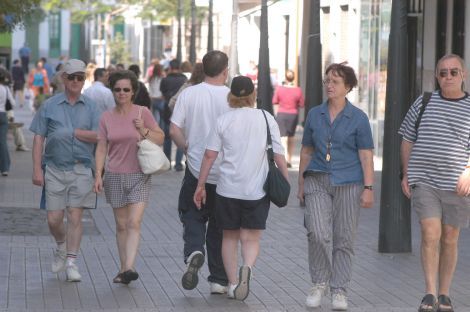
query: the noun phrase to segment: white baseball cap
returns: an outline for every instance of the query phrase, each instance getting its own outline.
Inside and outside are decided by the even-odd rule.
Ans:
[[[79,72],[81,72],[85,73],[86,67],[85,63],[83,61],[76,59],[69,59],[64,65],[63,73],[64,72],[68,74],[71,74]]]

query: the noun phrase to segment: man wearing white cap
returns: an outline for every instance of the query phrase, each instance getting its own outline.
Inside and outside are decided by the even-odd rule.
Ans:
[[[65,270],[67,281],[77,282],[82,279],[75,262],[80,246],[82,234],[82,218],[83,208],[96,208],[96,197],[92,190],[94,179],[92,173],[94,166],[94,147],[97,140],[97,132],[99,115],[95,103],[89,98],[81,94],[85,78],[85,63],[76,59],[70,59],[65,63],[62,75],[65,91],[57,94],[45,101],[33,119],[30,129],[35,134],[33,145],[33,185],[44,186],[45,207],[40,207],[47,209],[47,216],[49,228],[57,244],[51,269],[55,273]],[[67,227],[64,226],[65,209],[67,212]]]

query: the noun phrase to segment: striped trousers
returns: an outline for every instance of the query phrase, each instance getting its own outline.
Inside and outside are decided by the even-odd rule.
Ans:
[[[304,184],[305,201],[306,205],[304,222],[308,233],[308,256],[311,279],[314,284],[329,284],[332,293],[346,293],[351,277],[354,252],[354,243],[360,209],[360,199],[363,189],[363,184],[352,184],[337,186],[331,186],[329,174],[315,173],[306,176]]]

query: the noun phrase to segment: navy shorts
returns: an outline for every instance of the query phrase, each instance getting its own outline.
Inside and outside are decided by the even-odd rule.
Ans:
[[[266,222],[269,212],[270,202],[267,196],[257,200],[245,200],[225,197],[218,194],[216,194],[215,211],[215,216],[217,224],[221,229],[226,230],[251,229],[264,230],[266,227]]]

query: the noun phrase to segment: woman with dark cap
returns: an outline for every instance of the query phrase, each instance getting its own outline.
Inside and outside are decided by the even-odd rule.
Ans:
[[[275,162],[284,176],[288,178],[287,167],[281,142],[279,128],[273,116],[262,110],[253,108],[257,96],[250,78],[243,76],[238,76],[233,79],[228,97],[229,106],[233,109],[219,117],[215,128],[210,135],[201,167],[198,183],[194,197],[194,202],[199,209],[206,201],[205,183],[211,167],[220,152],[223,156],[221,161],[219,177],[216,190],[216,208],[215,215],[217,224],[223,231],[222,254],[225,270],[229,279],[228,292],[229,298],[243,300],[249,295],[249,285],[253,267],[256,261],[260,248],[259,244],[262,232],[265,228],[269,210],[270,202],[263,189],[269,169],[266,149],[267,143],[267,123],[271,134]],[[237,277],[238,259],[238,242],[241,242],[241,251],[243,262]]]

